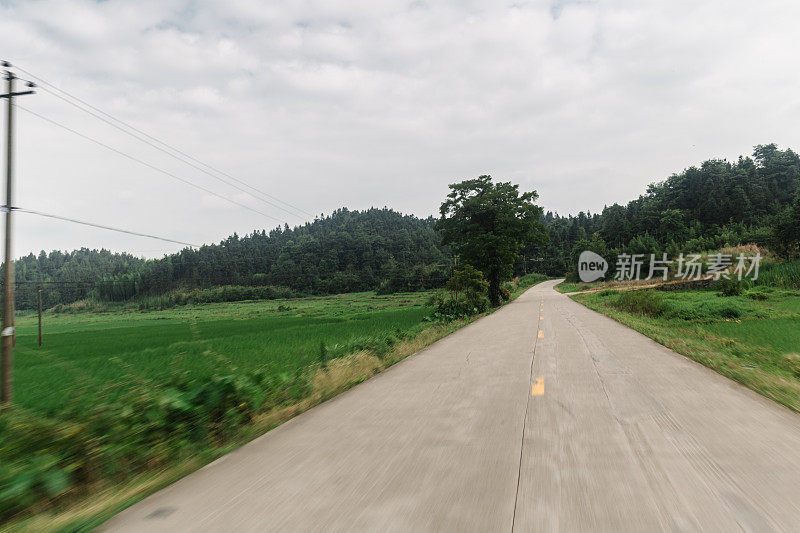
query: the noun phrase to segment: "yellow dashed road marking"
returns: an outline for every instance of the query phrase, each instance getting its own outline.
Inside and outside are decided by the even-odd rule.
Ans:
[[[544,334],[543,335],[543,330],[539,330],[538,333],[538,338],[543,338]]]
[[[537,378],[532,386],[531,391],[531,396],[540,396],[544,395],[544,382],[543,378]]]

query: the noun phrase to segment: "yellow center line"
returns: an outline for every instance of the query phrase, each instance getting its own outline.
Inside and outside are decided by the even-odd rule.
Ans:
[[[532,386],[531,391],[531,396],[544,396],[544,382],[543,378],[537,378]]]
[[[544,336],[543,330],[539,330],[538,333],[538,338],[543,338]]]

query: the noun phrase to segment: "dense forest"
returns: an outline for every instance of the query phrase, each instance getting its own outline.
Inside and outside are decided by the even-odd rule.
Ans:
[[[800,227],[800,156],[790,149],[780,150],[773,144],[755,146],[752,157],[740,157],[735,163],[724,160],[710,160],[649,186],[645,194],[623,206],[618,204],[605,207],[601,213],[583,213],[565,217],[549,212],[544,215],[550,242],[544,247],[529,247],[525,255],[533,259],[537,269],[550,275],[562,275],[575,269],[578,254],[583,250],[592,250],[605,257],[613,267],[617,253],[667,253],[670,258],[682,253],[700,252],[745,243],[754,243],[786,256],[796,256]]]
[[[272,286],[290,289],[295,294],[327,294],[371,290],[386,292],[424,289],[441,286],[449,276],[453,258],[434,229],[435,218],[420,219],[384,208],[361,211],[338,210],[330,215],[294,228],[286,226],[269,231],[257,231],[242,237],[235,234],[218,244],[189,249],[154,260],[143,260],[130,255],[84,249],[66,253],[57,251],[25,256],[16,262],[17,304],[18,308],[33,308],[36,304],[38,284],[43,285],[43,300],[47,306],[93,297],[102,300],[124,300],[139,296],[151,296],[176,289],[207,288],[225,285],[246,286]]]
[[[17,307],[35,308],[37,285],[42,284],[45,307],[88,298],[117,301],[181,290],[226,286],[282,288],[280,294],[326,294],[370,290],[387,293],[441,287],[449,277],[454,260],[449,249],[443,246],[433,218],[420,219],[385,208],[354,211],[343,209],[292,229],[286,226],[241,237],[235,234],[219,244],[203,246],[152,260],[100,250],[30,254],[16,262]],[[558,277],[573,270],[579,253],[586,248],[601,254],[613,265],[616,253],[690,253],[744,243],[757,243],[785,256],[797,255],[800,236],[800,158],[794,151],[771,144],[755,146],[752,157],[740,157],[736,162],[710,160],[649,186],[645,194],[625,205],[606,206],[601,213],[581,213],[564,217],[549,211],[542,216],[550,238],[547,245],[529,245],[515,265],[514,274],[539,272]]]

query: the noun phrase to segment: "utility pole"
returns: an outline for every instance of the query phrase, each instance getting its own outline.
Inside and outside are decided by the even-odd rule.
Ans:
[[[0,334],[2,341],[2,359],[0,363],[0,407],[7,407],[13,399],[13,360],[14,336],[14,266],[12,250],[12,218],[13,204],[12,200],[13,170],[13,97],[32,94],[33,91],[14,92],[14,81],[17,77],[9,70],[5,70],[5,77],[7,84],[7,94],[0,94],[0,99],[7,98],[8,102],[7,110],[6,204],[2,207],[5,212],[5,229],[4,282],[2,327]],[[11,67],[10,63],[3,61],[1,65],[7,69]],[[28,87],[35,87],[33,83],[29,82]]]
[[[42,339],[42,287],[40,284],[37,289],[38,316],[38,343],[41,348],[42,344],[43,344]]]

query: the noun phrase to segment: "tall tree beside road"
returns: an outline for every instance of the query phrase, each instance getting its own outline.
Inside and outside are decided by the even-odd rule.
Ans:
[[[798,255],[798,248],[800,248],[800,192],[795,197],[793,204],[785,209],[776,225],[775,232],[780,244],[779,250],[785,255],[793,257]]]
[[[538,196],[536,190],[520,194],[519,186],[506,182],[494,183],[488,174],[477,178],[450,185],[451,192],[440,208],[440,217],[435,228],[441,231],[443,245],[450,245],[461,260],[483,272],[489,281],[488,296],[492,305],[499,305],[501,296],[501,282],[511,277],[515,260],[519,257],[522,250],[527,244],[543,244],[547,242],[546,230],[542,222],[542,209],[534,203]]]

